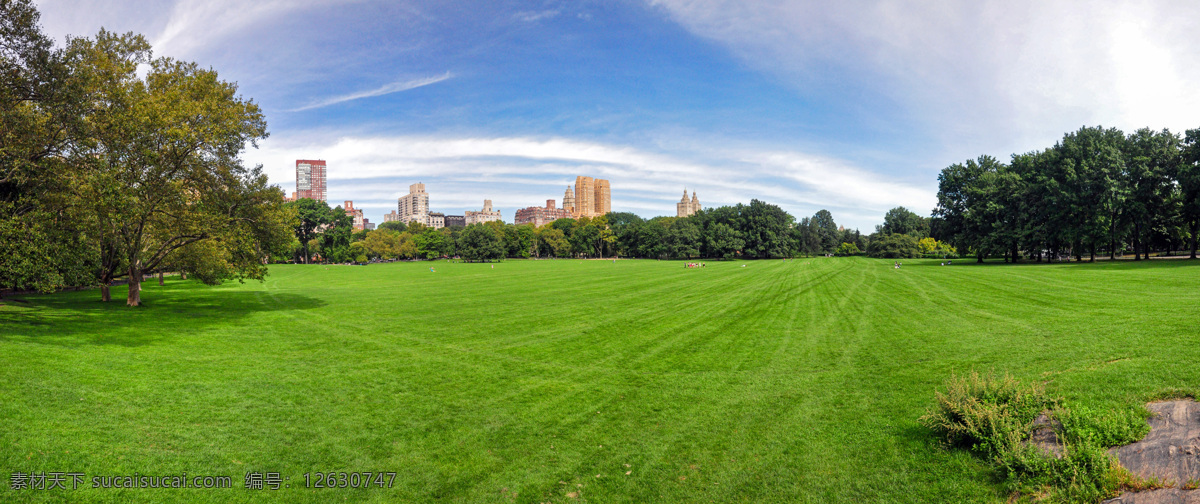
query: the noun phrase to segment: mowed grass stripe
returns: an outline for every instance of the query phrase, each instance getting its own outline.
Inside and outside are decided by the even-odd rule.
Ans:
[[[391,490],[263,492],[87,490],[62,495],[0,491],[0,501],[165,502],[323,502],[333,499],[367,502],[1004,502],[985,463],[962,453],[944,450],[915,422],[949,373],[992,369],[1047,382],[1052,392],[1093,405],[1134,403],[1163,390],[1198,391],[1196,330],[1197,268],[1184,262],[936,266],[937,262],[909,261],[898,271],[887,261],[819,258],[773,261],[715,262],[700,270],[660,261],[509,261],[495,265],[436,263],[367,266],[274,266],[267,282],[209,288],[188,281],[148,286],[142,310],[96,303],[94,291],[31,297],[31,303],[0,306],[0,419],[0,468],[151,474],[179,472],[241,475],[247,470],[277,470],[296,478],[316,470],[395,470],[400,474]]]

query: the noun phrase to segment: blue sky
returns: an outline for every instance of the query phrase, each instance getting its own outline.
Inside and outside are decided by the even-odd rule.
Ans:
[[[710,0],[595,1],[261,1],[203,0],[153,1],[41,0],[44,30],[60,41],[67,35],[90,36],[100,28],[143,33],[159,55],[189,60],[214,68],[264,108],[272,136],[243,156],[248,163],[262,163],[274,183],[293,192],[295,159],[327,159],[330,204],[351,200],[378,223],[413,182],[425,182],[433,210],[458,215],[490,198],[510,223],[516,209],[559,199],[578,174],[610,179],[614,209],[646,216],[672,215],[683,189],[695,190],[705,207],[761,200],[777,204],[799,218],[827,207],[840,224],[870,232],[889,208],[902,205],[926,215],[936,203],[936,176],[944,166],[986,153],[1000,158],[1052,145],[1064,132],[1088,125],[1181,130],[1200,126],[1199,7],[1167,2],[1108,3],[1035,1],[911,2],[809,2]]]

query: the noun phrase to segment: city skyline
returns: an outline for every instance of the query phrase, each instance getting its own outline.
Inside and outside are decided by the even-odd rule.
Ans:
[[[1200,6],[1154,0],[1096,10],[1081,2],[992,1],[901,5],[888,1],[843,3],[707,0],[633,0],[612,2],[428,1],[322,1],[242,3],[225,0],[82,1],[41,0],[44,30],[61,44],[65,36],[93,36],[100,28],[145,34],[157,55],[193,61],[239,84],[239,92],[262,106],[271,136],[243,156],[248,164],[262,163],[271,181],[290,192],[294,159],[310,156],[330,161],[327,201],[352,200],[375,218],[388,211],[411,179],[439,185],[443,209],[470,209],[485,192],[505,215],[558,194],[576,172],[592,173],[621,187],[612,208],[644,216],[671,215],[680,185],[699,192],[709,208],[763,199],[800,218],[828,208],[841,224],[869,231],[889,208],[902,205],[926,216],[935,204],[937,173],[948,165],[985,154],[1001,159],[1049,145],[1083,125],[1181,130],[1199,126],[1200,97],[1190,91],[1200,79],[1200,37],[1193,28]]]

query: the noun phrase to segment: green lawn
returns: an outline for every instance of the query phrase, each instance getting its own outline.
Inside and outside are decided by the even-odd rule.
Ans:
[[[1158,393],[1200,391],[1200,263],[1190,261],[1112,262],[1092,264],[1010,265],[910,261],[899,271],[888,260],[824,259],[711,263],[704,269],[685,269],[679,261],[511,261],[495,264],[408,263],[365,266],[272,266],[268,281],[208,287],[188,280],[145,284],[142,308],[100,302],[97,290],[26,297],[27,303],[4,302],[0,313],[0,502],[996,502],[1008,497],[987,463],[962,451],[947,451],[917,422],[948,375],[974,370],[1008,372],[1025,381],[1044,381],[1052,394],[1101,408],[1142,401]],[[143,474],[231,475],[234,489],[90,489],[92,476]],[[304,474],[329,471],[396,472],[391,488],[305,489]],[[88,478],[78,490],[10,490],[11,472],[81,472]],[[259,491],[242,489],[246,472],[280,472],[291,488]]]

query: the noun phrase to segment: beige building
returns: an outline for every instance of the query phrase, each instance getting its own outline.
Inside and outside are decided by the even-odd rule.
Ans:
[[[565,191],[562,205],[562,209],[563,209],[572,214],[574,213],[575,205],[575,198],[571,186],[568,186]]]
[[[429,196],[423,183],[419,183],[410,185],[410,193],[398,199],[398,208],[399,220],[406,224],[415,221],[425,225],[429,225]]]
[[[686,217],[694,214],[699,211],[701,207],[695,192],[694,190],[691,198],[689,201],[686,189],[685,188],[681,201],[677,203],[677,217]]]
[[[400,217],[398,212],[395,210],[393,210],[389,213],[384,215],[384,222],[400,221]]]
[[[435,229],[439,229],[445,227],[445,217],[444,213],[438,212],[431,212],[428,216],[427,225]]]
[[[464,215],[464,221],[467,226],[474,224],[492,221],[502,221],[501,213],[497,210],[493,210],[491,200],[484,200],[484,205],[482,211],[466,211]]]
[[[573,201],[574,205],[568,205],[566,196],[564,199],[564,208],[571,207],[574,218],[589,217],[594,217],[607,214],[611,211],[611,193],[609,181],[604,179],[594,179],[584,176],[577,176]]]

